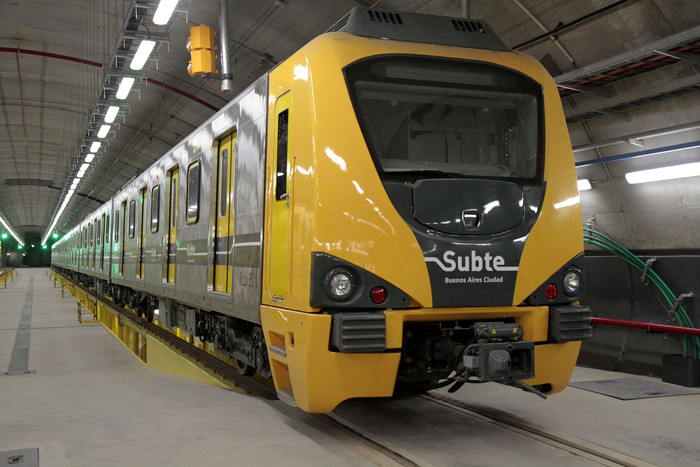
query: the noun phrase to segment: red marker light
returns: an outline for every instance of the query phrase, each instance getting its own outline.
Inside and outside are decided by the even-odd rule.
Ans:
[[[551,300],[557,297],[558,292],[557,288],[554,284],[550,284],[546,286],[545,290],[545,294],[546,298]]]
[[[372,301],[377,304],[380,304],[384,302],[386,298],[386,290],[382,287],[378,286],[374,288],[373,288],[370,295]]]

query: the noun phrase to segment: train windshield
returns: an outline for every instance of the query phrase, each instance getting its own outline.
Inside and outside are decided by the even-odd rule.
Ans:
[[[344,70],[354,107],[366,141],[378,170],[384,178],[395,176],[417,178],[438,176],[503,179],[525,184],[534,184],[540,182],[542,143],[542,86],[533,80],[512,70],[482,62],[398,56],[384,56],[356,62]]]

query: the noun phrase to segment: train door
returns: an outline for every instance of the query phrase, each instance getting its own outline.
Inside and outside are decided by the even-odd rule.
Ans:
[[[175,283],[177,251],[177,223],[178,189],[179,171],[176,166],[168,173],[167,184],[169,192],[168,231],[167,256],[166,265],[166,279],[167,283]]]
[[[94,269],[95,264],[95,257],[94,250],[95,246],[94,239],[94,235],[95,221],[89,223],[89,232],[88,236],[89,240],[88,249],[88,267]]]
[[[146,233],[146,210],[147,190],[144,186],[139,193],[139,202],[140,206],[139,213],[139,250],[138,254],[139,260],[138,277],[144,278],[145,274],[145,255]]]
[[[232,287],[232,266],[231,249],[234,232],[234,223],[235,215],[233,201],[233,182],[234,152],[238,134],[234,133],[220,141],[218,153],[217,202],[214,248],[214,291],[231,293]]]
[[[98,218],[96,222],[96,252],[95,267],[101,271],[102,267],[102,261],[98,261],[98,258],[101,258],[102,254],[102,219]]]
[[[100,256],[100,270],[104,272],[104,262],[105,250],[108,244],[108,235],[109,237],[108,229],[109,217],[102,213],[102,246]]]
[[[271,250],[269,280],[270,293],[274,299],[282,299],[286,295],[289,281],[290,249],[289,235],[290,229],[289,188],[290,175],[288,157],[288,145],[289,119],[291,103],[291,93],[286,93],[278,99],[275,107],[276,123],[276,142],[273,146],[273,168],[276,172],[274,177],[275,185],[273,194],[270,233]]]
[[[128,201],[124,200],[121,205],[121,233],[120,237],[121,237],[119,257],[119,275],[123,276],[124,274],[125,259],[126,253],[126,225],[127,221],[126,216],[126,205]]]

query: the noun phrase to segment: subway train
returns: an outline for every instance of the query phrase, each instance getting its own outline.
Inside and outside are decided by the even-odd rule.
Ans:
[[[280,398],[309,412],[328,412],[348,398],[392,396],[397,384],[424,390],[448,386],[454,391],[465,383],[496,381],[542,395],[562,391],[570,379],[582,340],[591,336],[590,309],[578,304],[584,290],[581,214],[572,152],[560,99],[554,81],[534,58],[511,50],[485,21],[358,8],[260,78],[53,245],[52,267],[152,320],[156,308],[160,325],[206,342],[237,362],[242,373],[272,377]]]

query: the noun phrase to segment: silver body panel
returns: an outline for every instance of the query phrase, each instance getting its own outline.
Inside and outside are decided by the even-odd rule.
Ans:
[[[169,298],[193,308],[215,311],[260,324],[260,311],[262,271],[262,256],[268,80],[267,74],[258,80],[142,173],[130,181],[110,200],[75,227],[56,243],[52,252],[52,265],[83,273],[162,298]],[[235,216],[234,233],[230,251],[233,267],[232,294],[213,291],[213,281],[218,151],[218,140],[234,131],[238,134],[235,151],[233,183],[234,201],[232,212]],[[174,283],[167,283],[168,227],[170,201],[166,181],[170,170],[178,166],[178,184],[177,262]],[[96,254],[79,242],[81,230],[103,215],[110,217],[108,241],[99,247],[104,248],[104,267],[100,270],[91,266],[89,254]],[[200,183],[198,220],[187,224],[187,204],[188,168],[197,161],[200,165]],[[159,186],[158,230],[152,231],[153,186]],[[129,231],[130,204],[133,200],[135,211],[133,237]],[[146,187],[145,211],[142,217],[139,194]],[[119,273],[122,243],[124,247],[123,275]],[[139,274],[141,247],[143,251],[144,275]],[[115,213],[121,210],[123,201],[127,205],[117,224]],[[143,228],[145,241],[140,238]],[[120,229],[116,238],[115,229]]]

